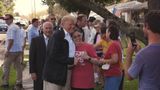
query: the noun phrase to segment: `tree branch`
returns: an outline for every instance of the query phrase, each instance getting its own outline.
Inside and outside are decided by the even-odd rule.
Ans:
[[[68,0],[74,4],[72,5],[82,6],[80,7],[85,7],[85,8],[93,11],[101,16],[105,19],[112,19],[118,23],[121,29],[120,29],[122,33],[126,33],[124,34],[129,35],[130,32],[133,31],[136,33],[136,38],[141,41],[145,44],[147,44],[147,41],[144,37],[143,30],[136,27],[124,21],[123,19],[119,18],[111,13],[104,7],[98,4],[96,4],[96,3],[89,0]]]

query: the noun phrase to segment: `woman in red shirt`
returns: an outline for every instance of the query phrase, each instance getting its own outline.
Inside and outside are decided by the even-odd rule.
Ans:
[[[78,63],[74,66],[72,70],[71,81],[71,87],[72,89],[70,90],[94,90],[95,85],[94,84],[94,76],[93,63],[97,64],[100,63],[97,58],[97,56],[96,51],[95,51],[93,46],[82,41],[82,33],[81,33],[78,31],[74,31],[72,35],[72,37],[75,43],[76,47],[76,53],[75,58],[78,59]],[[86,54],[88,55],[85,55]]]
[[[120,83],[122,78],[122,66],[121,68],[122,62],[122,53],[121,44],[119,40],[119,31],[117,27],[115,26],[110,26],[106,32],[106,37],[107,39],[110,43],[110,45],[109,45],[107,50],[104,56],[105,63],[109,64],[110,65],[109,69],[103,71],[103,72],[105,79],[104,90],[119,90]]]

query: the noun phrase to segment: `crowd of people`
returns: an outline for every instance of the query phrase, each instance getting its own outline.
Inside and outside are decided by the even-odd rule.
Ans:
[[[145,16],[144,27],[143,31],[145,35],[148,40],[148,44],[145,48],[141,49],[139,42],[134,42],[134,46],[130,40],[128,42],[128,47],[126,51],[126,58],[125,65],[122,61],[123,51],[122,44],[120,38],[120,28],[117,23],[113,20],[108,20],[103,22],[98,20],[94,17],[87,18],[87,15],[83,14],[78,14],[77,17],[69,15],[64,15],[59,21],[54,14],[49,15],[46,19],[41,22],[36,18],[32,18],[32,23],[28,26],[27,31],[27,35],[25,34],[22,26],[18,23],[14,24],[13,21],[14,17],[10,14],[5,15],[4,19],[8,25],[8,28],[6,40],[6,47],[5,60],[3,64],[3,71],[2,84],[1,86],[5,88],[9,87],[9,77],[10,67],[13,62],[17,72],[16,86],[22,88],[22,74],[23,66],[22,68],[24,46],[25,48],[26,36],[29,43],[29,71],[31,75],[33,82],[33,86],[34,90],[94,90],[97,84],[102,85],[101,90],[123,90],[123,80],[124,76],[131,80],[138,78],[139,80],[139,90],[160,90],[160,79],[159,77],[160,73],[158,72],[160,68],[160,57],[158,56],[160,52],[160,31],[159,27],[160,21],[160,11],[151,11]],[[136,53],[135,59],[133,62],[132,57],[135,51]]]

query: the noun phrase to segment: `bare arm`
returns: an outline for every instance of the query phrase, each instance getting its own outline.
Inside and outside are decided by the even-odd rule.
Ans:
[[[8,42],[7,51],[10,51],[11,47],[12,48],[14,41],[13,39],[8,39]]]
[[[134,53],[134,51],[137,52],[139,51],[141,47],[139,46],[141,45],[137,44],[137,47],[132,47],[131,42],[128,44],[128,47],[126,53],[126,61],[124,71],[125,69],[125,76],[126,76],[128,80],[132,80],[134,79],[130,76],[132,75],[129,75],[128,71],[131,66],[132,62],[132,57]]]
[[[105,63],[112,64],[116,64],[118,61],[118,54],[116,53],[112,55],[111,58],[112,59],[105,59]]]
[[[132,59],[133,51],[129,50],[129,47],[127,50],[126,60],[125,69],[124,67],[125,72],[125,76],[126,76],[128,80],[133,80],[133,78],[129,75],[128,70],[130,67],[132,63]]]

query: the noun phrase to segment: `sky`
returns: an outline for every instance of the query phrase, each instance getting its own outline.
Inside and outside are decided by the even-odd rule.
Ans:
[[[42,4],[41,0],[35,0],[35,10],[34,7],[34,0],[15,0],[14,12],[17,12],[21,15],[26,15],[30,14],[35,11],[37,12],[40,11],[44,10],[48,8],[46,5],[42,5]]]

